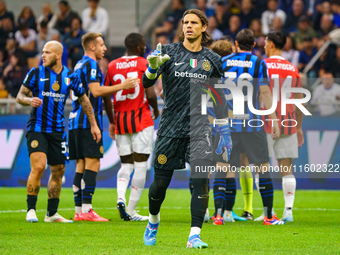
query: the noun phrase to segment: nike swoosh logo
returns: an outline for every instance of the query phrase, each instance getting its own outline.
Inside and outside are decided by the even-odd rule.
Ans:
[[[41,82],[49,80],[48,78],[44,79],[40,78],[40,80]]]
[[[205,154],[211,154],[212,152],[213,151],[208,152],[210,151],[205,151]]]
[[[180,65],[185,63],[186,62],[181,62],[179,63],[175,63],[175,66]]]

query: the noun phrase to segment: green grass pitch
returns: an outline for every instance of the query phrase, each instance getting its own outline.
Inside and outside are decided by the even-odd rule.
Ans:
[[[43,219],[46,212],[47,202],[47,193],[46,188],[41,189],[38,199],[37,208],[38,223],[26,223],[25,219],[26,197],[26,188],[0,188],[0,254],[191,254],[195,253],[208,254],[340,254],[340,191],[308,190],[297,190],[296,195],[294,213],[294,223],[289,223],[283,226],[264,226],[259,222],[241,222],[229,223],[222,226],[214,226],[212,222],[204,223],[201,235],[203,241],[209,243],[209,248],[201,251],[185,249],[190,227],[190,195],[189,190],[181,189],[169,189],[161,211],[161,221],[158,233],[156,247],[144,247],[143,238],[146,222],[124,222],[120,220],[117,209],[115,209],[116,189],[97,188],[93,200],[94,209],[102,216],[110,219],[110,221],[101,223],[93,222],[78,222],[70,224],[52,223],[44,223]],[[74,214],[72,188],[63,188],[58,212],[66,218],[72,218]],[[274,208],[281,218],[284,204],[282,191],[277,190],[274,196]],[[254,217],[261,215],[261,199],[258,193],[254,190]],[[148,215],[146,189],[139,204],[140,214]],[[243,201],[242,192],[238,190],[235,206],[235,213],[242,213]],[[211,215],[213,212],[213,200],[211,191],[209,205]]]

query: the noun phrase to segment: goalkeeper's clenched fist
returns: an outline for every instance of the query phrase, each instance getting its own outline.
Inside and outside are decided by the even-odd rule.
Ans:
[[[157,46],[156,50],[151,53],[147,58],[149,65],[149,66],[145,73],[148,78],[151,79],[155,79],[157,75],[157,71],[160,66],[168,60],[170,59],[170,56],[166,54],[163,56],[161,56],[161,43],[158,43]]]

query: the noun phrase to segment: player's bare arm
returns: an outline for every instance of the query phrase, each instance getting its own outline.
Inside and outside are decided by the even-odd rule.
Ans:
[[[273,103],[272,94],[268,85],[262,85],[264,86],[260,86],[260,96],[263,102],[266,109],[270,109]],[[271,132],[272,137],[274,140],[278,139],[280,135],[280,130],[277,121],[273,121],[272,134]],[[275,111],[270,115],[270,116],[272,120],[278,119],[277,118]]]
[[[87,116],[90,124],[91,126],[91,132],[93,136],[94,139],[98,144],[101,139],[101,132],[99,128],[98,127],[94,114],[92,106],[87,96],[85,94],[78,99],[80,104],[81,104],[83,110]]]
[[[107,97],[103,97],[104,102],[104,106],[106,111],[107,116],[109,120],[109,135],[114,141],[115,139],[115,126],[114,117],[113,113],[112,106],[111,96],[105,96]]]
[[[303,114],[301,110],[297,107],[295,107],[295,111],[297,124],[297,130],[298,146],[301,147],[304,143],[304,139],[302,127]],[[294,98],[299,99],[303,98],[303,94],[301,93],[295,93],[294,96]]]
[[[16,98],[17,103],[18,103],[24,106],[29,106],[29,105],[33,107],[40,107],[43,101],[37,97],[32,97],[32,93],[29,89],[22,85],[18,94]]]
[[[124,89],[125,90],[127,90],[133,88],[138,85],[139,82],[140,84],[140,79],[136,78],[127,78],[123,83],[113,86],[100,86],[100,82],[90,83],[88,86],[93,96],[97,98],[98,97],[103,97],[112,95],[114,93]]]
[[[149,104],[153,109],[153,119],[156,119],[159,115],[159,113],[157,101],[157,97],[155,91],[153,87],[150,87],[145,89],[146,96]]]

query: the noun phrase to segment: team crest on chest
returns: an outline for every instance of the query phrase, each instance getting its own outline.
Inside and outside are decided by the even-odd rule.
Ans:
[[[211,66],[208,60],[204,60],[204,62],[202,64],[202,68],[206,71],[210,71],[211,70]]]
[[[57,81],[52,85],[52,89],[55,91],[58,91],[60,88],[60,84],[59,86],[58,81]]]

